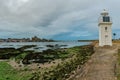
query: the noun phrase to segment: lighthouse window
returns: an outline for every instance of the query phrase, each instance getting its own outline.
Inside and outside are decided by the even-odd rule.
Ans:
[[[110,22],[110,17],[108,16],[104,16],[103,18],[103,22]]]
[[[109,35],[105,35],[106,39],[108,36]]]
[[[105,31],[107,31],[107,27],[105,27]]]

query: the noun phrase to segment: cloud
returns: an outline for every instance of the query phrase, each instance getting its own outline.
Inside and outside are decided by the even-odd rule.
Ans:
[[[80,32],[75,32],[70,35],[73,37],[77,37],[86,36],[87,37],[91,35],[89,32],[83,31],[78,31]]]
[[[30,37],[36,35],[40,37],[53,38],[55,39],[58,34],[62,39],[61,34],[64,33],[64,36],[62,35],[65,39],[67,35],[68,38],[77,38],[81,36],[89,36],[86,38],[90,39],[89,38],[97,39],[96,38],[98,35],[98,25],[97,27],[98,19],[99,15],[100,17],[100,12],[105,8],[109,9],[111,14],[114,18],[113,18],[116,22],[113,29],[118,29],[120,28],[116,26],[119,25],[117,14],[118,15],[119,15],[117,9],[119,5],[117,0],[113,1],[105,0],[107,1],[101,0],[102,1],[96,0],[53,0],[0,0],[0,30],[2,31],[0,36],[3,37]],[[112,3],[117,4],[113,6],[114,5]],[[87,34],[90,33],[90,35]]]

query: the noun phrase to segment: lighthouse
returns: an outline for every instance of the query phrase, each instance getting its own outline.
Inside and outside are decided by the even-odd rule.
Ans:
[[[103,10],[99,19],[99,24],[98,22],[99,30],[99,46],[106,46],[104,45],[112,46],[112,31],[111,26],[112,28],[112,22],[111,17],[110,17],[108,12],[105,10]]]

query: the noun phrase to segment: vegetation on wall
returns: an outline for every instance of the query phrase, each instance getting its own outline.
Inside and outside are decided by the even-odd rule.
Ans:
[[[58,65],[46,70],[43,72],[39,71],[33,74],[35,75],[29,80],[63,80],[69,77],[71,72],[71,71],[75,70],[78,66],[79,65],[83,65],[94,52],[93,47],[94,46],[86,46],[82,47],[75,47],[67,50],[66,53],[67,51],[70,52],[72,54],[74,54],[72,57],[66,60],[63,60],[61,64],[58,64]]]

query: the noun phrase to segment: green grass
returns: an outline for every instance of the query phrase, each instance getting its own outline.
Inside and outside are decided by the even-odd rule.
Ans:
[[[24,59],[24,57],[28,54],[24,52],[24,53],[19,54],[21,55],[16,56],[16,59]]]
[[[24,73],[20,71],[14,69],[6,62],[0,62],[0,80],[28,80],[30,76],[31,78],[31,76],[28,72],[28,74],[24,72]]]
[[[19,63],[20,63],[21,60],[25,58],[25,56],[29,53],[23,52],[25,53],[22,53],[15,57],[16,62]]]

